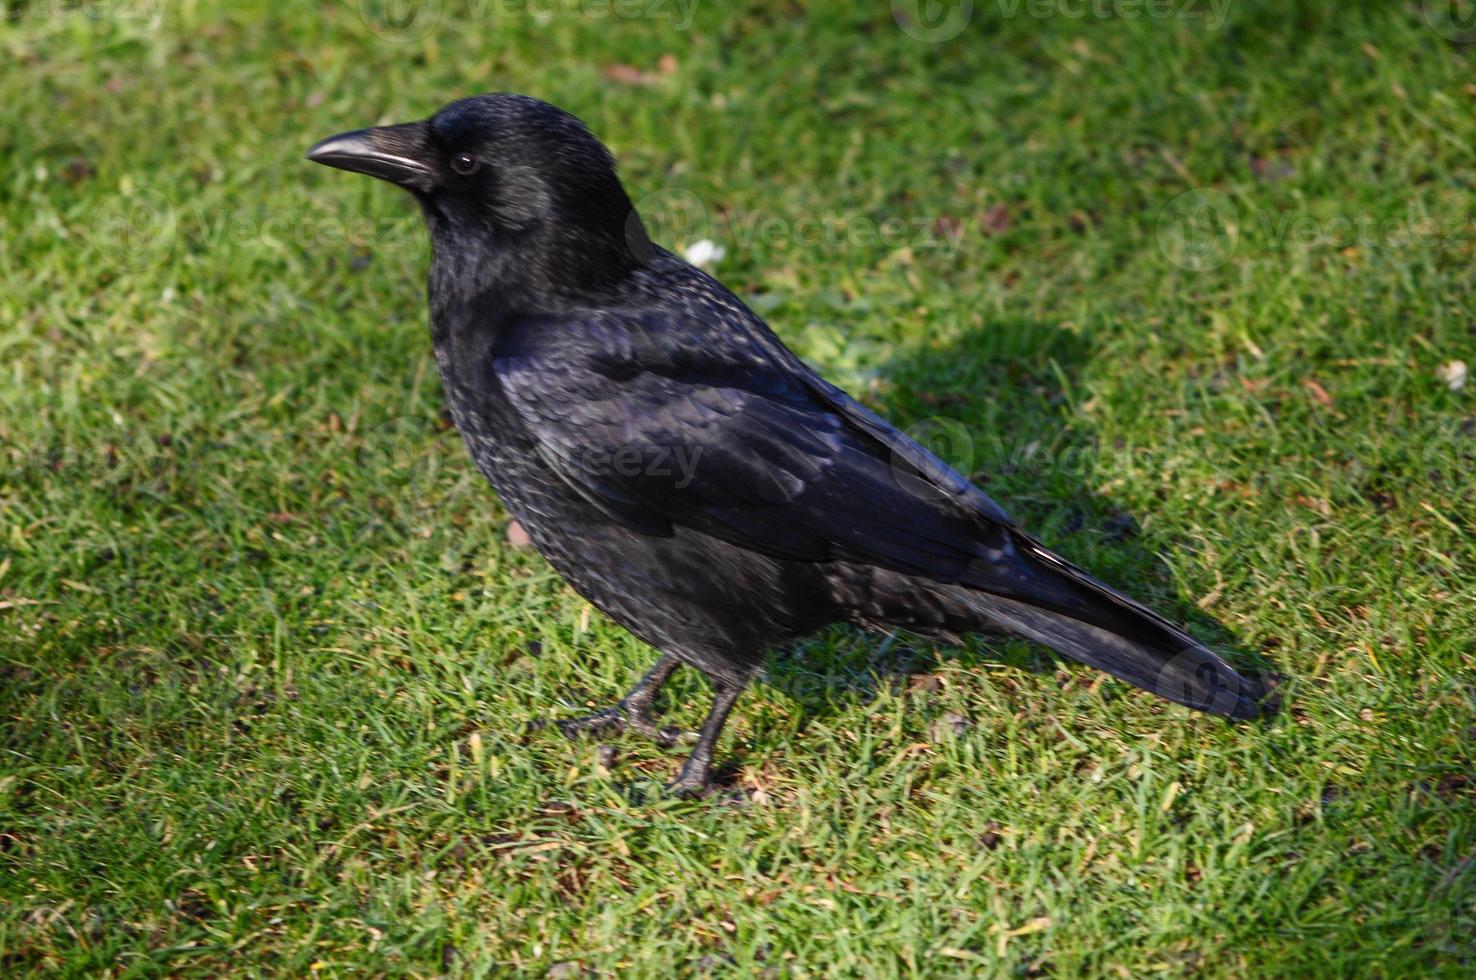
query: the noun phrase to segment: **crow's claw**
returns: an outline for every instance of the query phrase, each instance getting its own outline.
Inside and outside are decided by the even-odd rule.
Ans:
[[[677,779],[668,785],[666,790],[669,795],[686,799],[694,799],[703,797],[713,789],[713,784],[705,775],[697,776],[690,775],[684,770]]]

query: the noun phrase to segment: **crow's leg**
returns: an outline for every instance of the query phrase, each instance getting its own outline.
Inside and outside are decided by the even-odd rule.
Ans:
[[[713,679],[714,694],[712,705],[708,715],[702,726],[692,753],[684,764],[676,780],[667,788],[676,795],[698,795],[708,787],[715,746],[729,713],[746,686],[746,680],[738,682],[720,681]]]
[[[616,705],[590,715],[560,721],[556,723],[565,736],[572,740],[584,735],[629,728],[666,745],[674,744],[689,734],[672,727],[658,727],[653,716],[654,700],[660,689],[681,662],[671,654],[663,654],[654,666]]]

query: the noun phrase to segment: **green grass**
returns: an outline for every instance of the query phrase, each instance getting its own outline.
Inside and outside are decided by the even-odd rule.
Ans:
[[[1476,47],[1430,26],[1417,2],[1230,4],[1222,20],[1070,17],[1058,5],[979,3],[956,38],[918,42],[880,4],[520,5],[447,1],[423,38],[391,44],[367,29],[358,5],[20,3],[0,29],[0,369],[0,970],[133,975],[259,972],[808,975],[1468,975],[1476,958],[1476,470],[1476,383],[1453,392],[1436,373],[1451,360],[1476,361]],[[1268,723],[1235,727],[1150,698],[1022,642],[980,639],[962,651],[838,630],[771,661],[770,678],[741,701],[721,751],[736,779],[729,795],[690,803],[658,795],[680,757],[621,737],[615,766],[528,724],[615,699],[653,655],[566,589],[536,555],[505,543],[506,516],[445,424],[424,321],[425,240],[410,200],[387,186],[304,163],[315,138],[364,124],[422,116],[454,97],[492,89],[524,90],[573,109],[610,143],[649,221],[675,246],[706,236],[728,248],[716,271],[811,362],[900,423],[945,436],[943,448],[1055,548],[1181,619],[1240,663],[1285,675],[1286,708]],[[667,700],[674,719],[698,720],[706,692],[684,672]]]

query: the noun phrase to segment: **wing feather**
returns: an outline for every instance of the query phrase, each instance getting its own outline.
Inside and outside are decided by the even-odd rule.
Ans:
[[[688,527],[776,557],[804,560],[856,559],[949,582],[1008,543],[1000,526],[1009,519],[991,500],[908,437],[825,382],[775,342],[713,344],[708,330],[700,346],[683,336],[683,318],[601,313],[571,323],[569,319],[522,322],[495,346],[492,370],[549,464],[578,492],[611,517],[645,533],[670,533],[672,526]],[[691,461],[690,473],[653,464],[674,458]]]

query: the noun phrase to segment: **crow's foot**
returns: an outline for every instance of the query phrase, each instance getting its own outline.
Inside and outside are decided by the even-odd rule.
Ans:
[[[615,705],[592,714],[554,722],[560,730],[571,741],[588,735],[629,730],[648,737],[664,747],[670,747],[695,738],[696,734],[673,726],[658,726],[651,716],[622,701]]]
[[[679,777],[667,786],[667,793],[673,796],[689,799],[699,798],[705,795],[715,787],[705,772],[700,774],[690,774],[685,767]]]
[[[621,706],[617,705],[588,715],[554,721],[554,723],[565,737],[573,741],[585,736],[620,731],[626,727],[625,712]]]

